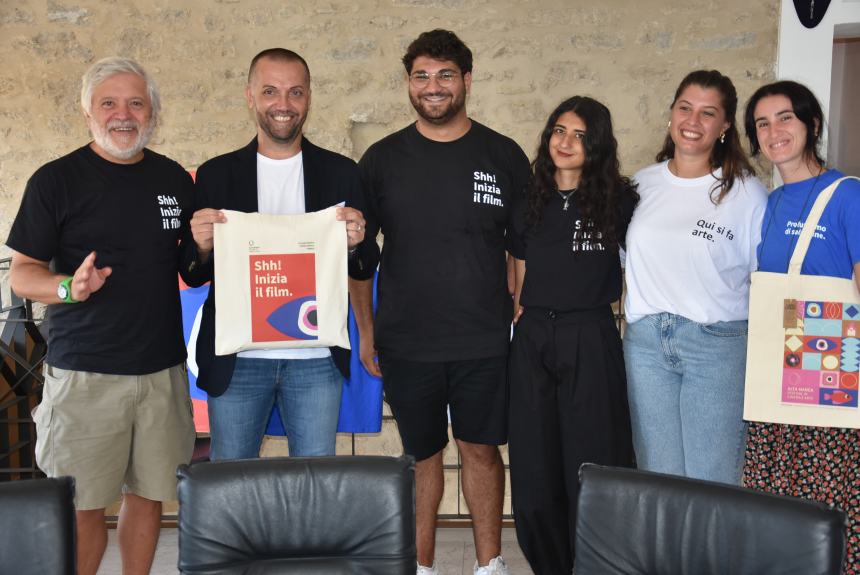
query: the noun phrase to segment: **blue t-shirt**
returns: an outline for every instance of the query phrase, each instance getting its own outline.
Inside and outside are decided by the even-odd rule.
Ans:
[[[801,274],[851,278],[854,265],[860,261],[860,181],[852,179],[842,182],[832,196],[821,217],[801,269]],[[762,240],[758,250],[759,270],[784,273],[788,268],[788,264],[804,224],[819,193],[845,174],[835,170],[829,170],[816,178],[811,178],[777,188],[769,196],[762,224]]]

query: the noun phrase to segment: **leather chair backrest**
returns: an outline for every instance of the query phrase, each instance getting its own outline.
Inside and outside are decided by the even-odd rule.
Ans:
[[[733,575],[812,575],[839,574],[844,557],[845,515],[840,511],[820,503],[769,494],[723,484],[654,473],[586,464],[580,470],[581,489],[579,497],[575,541],[575,575],[653,575]]]
[[[70,477],[28,480],[0,483],[0,573],[19,575],[75,575],[75,531],[74,480]]]
[[[252,572],[261,575],[288,573],[323,574],[414,574],[416,567],[414,498],[414,460],[410,457],[393,458],[364,456],[343,457],[274,458],[209,462],[178,468],[179,532],[179,569],[184,574],[226,575]]]

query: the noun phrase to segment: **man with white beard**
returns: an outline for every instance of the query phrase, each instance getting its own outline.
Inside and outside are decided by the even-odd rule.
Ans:
[[[34,413],[37,432],[36,456],[39,467],[49,476],[73,476],[76,482],[77,572],[82,575],[96,574],[108,541],[103,510],[122,494],[118,533],[124,575],[149,573],[160,529],[162,501],[175,499],[175,467],[190,460],[195,436],[188,391],[177,275],[181,234],[187,226],[192,209],[193,183],[188,173],[176,162],[145,148],[156,125],[160,108],[159,94],[151,77],[132,59],[113,57],[97,61],[82,78],[81,103],[93,142],[39,168],[30,179],[6,244],[13,250],[10,285],[18,295],[47,304],[48,344],[43,399]]]

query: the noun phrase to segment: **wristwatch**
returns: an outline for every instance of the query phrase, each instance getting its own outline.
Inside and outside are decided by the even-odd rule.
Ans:
[[[58,285],[57,290],[57,294],[60,299],[63,303],[78,303],[76,299],[75,301],[72,296],[71,284],[73,277],[67,277],[61,281]]]

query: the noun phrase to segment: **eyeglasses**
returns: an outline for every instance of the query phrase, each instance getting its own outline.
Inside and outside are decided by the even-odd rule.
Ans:
[[[451,70],[441,70],[441,71],[430,73],[423,71],[417,71],[412,73],[409,78],[411,83],[417,87],[423,87],[429,84],[431,77],[435,77],[438,84],[442,86],[450,86],[458,76],[458,72]]]

